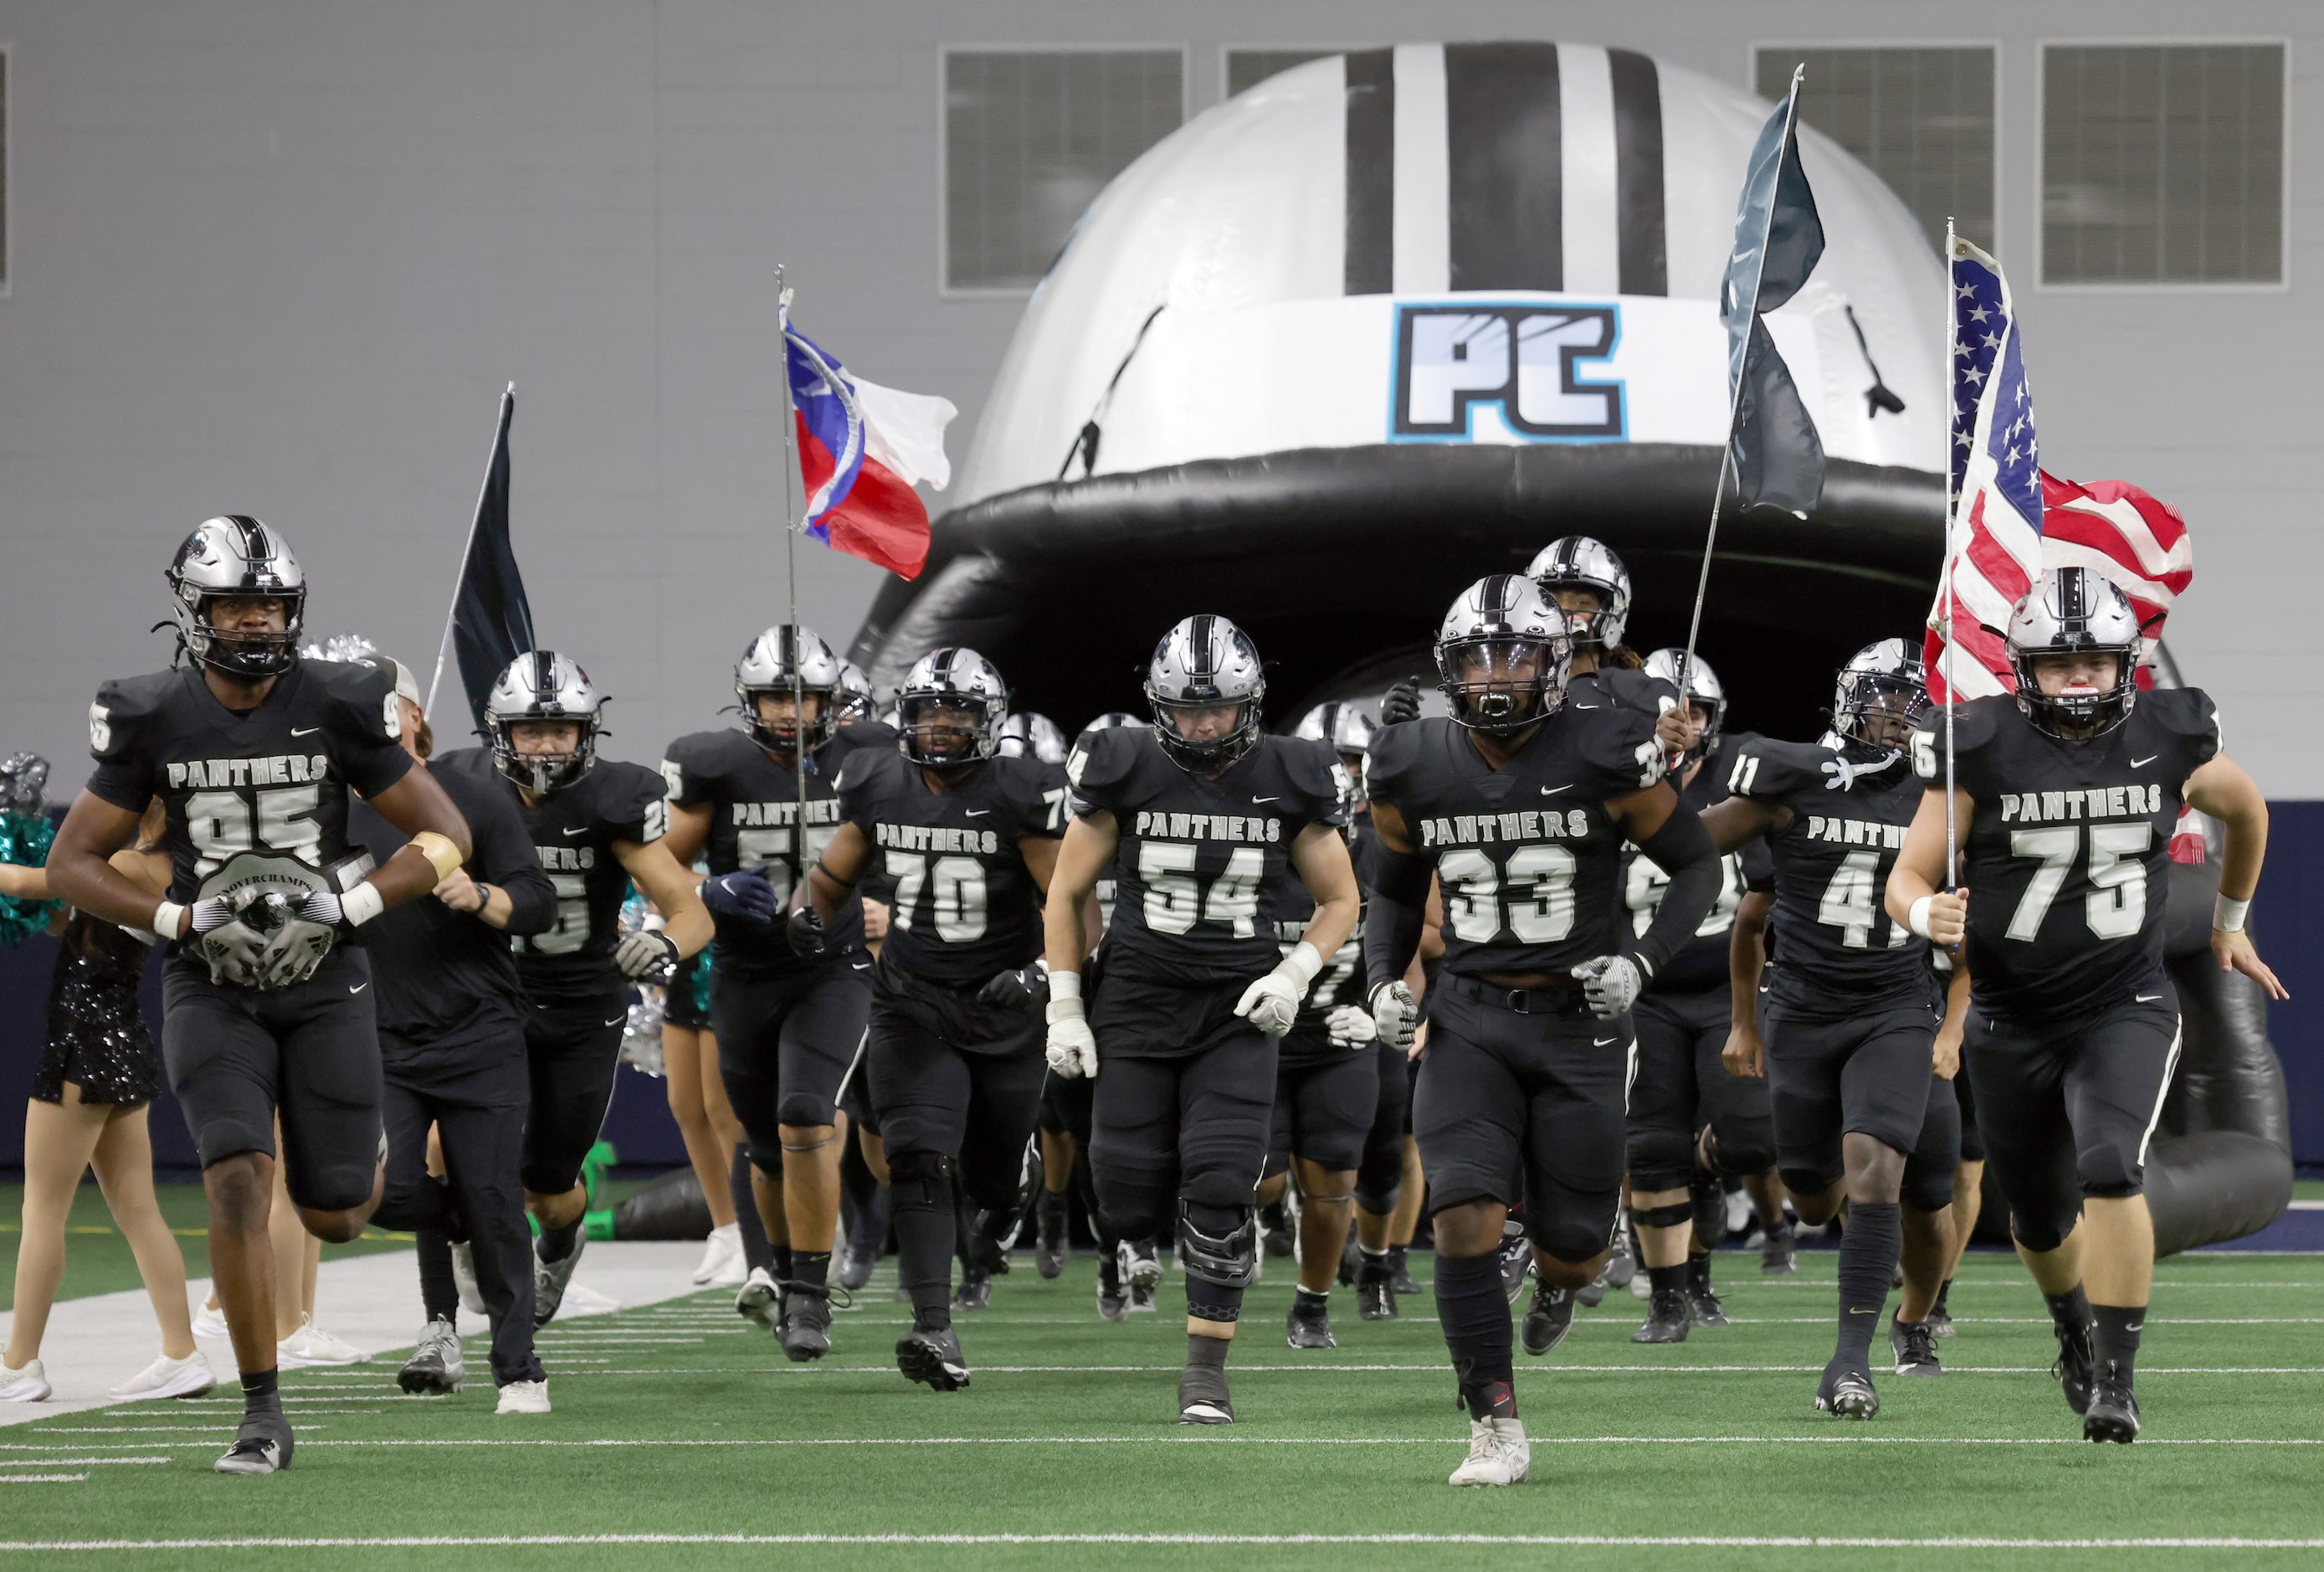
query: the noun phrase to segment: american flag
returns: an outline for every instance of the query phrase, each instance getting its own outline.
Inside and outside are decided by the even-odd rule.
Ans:
[[[1923,653],[1932,698],[1942,702],[1948,676],[1954,677],[1955,696],[1965,700],[2014,690],[2005,634],[2011,610],[2041,570],[2043,504],[2033,406],[2008,285],[1995,258],[1958,236],[1952,240],[1950,274],[1955,319],[1947,570],[1952,582],[1951,631],[1963,660],[1956,675],[1945,657],[1946,596],[1941,584],[1929,622]]]

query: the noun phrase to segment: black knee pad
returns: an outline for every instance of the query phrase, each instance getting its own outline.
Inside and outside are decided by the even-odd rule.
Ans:
[[[2076,1170],[2080,1193],[2085,1197],[2116,1198],[2135,1196],[2143,1192],[2143,1166],[2137,1163],[2135,1154],[2110,1142],[2080,1150],[2077,1154]]]
[[[795,1128],[810,1128],[832,1125],[835,1122],[835,1105],[832,1100],[804,1093],[791,1093],[780,1096],[776,1105],[776,1118],[779,1124]]]
[[[1919,1164],[1908,1161],[1903,1178],[1900,1198],[1904,1206],[1923,1213],[1933,1213],[1950,1208],[1954,1196],[1954,1177],[1952,1171],[1932,1171]]]
[[[743,1144],[751,1166],[770,1182],[779,1182],[783,1172],[783,1157],[781,1146],[776,1142],[762,1143],[754,1138],[748,1138]]]
[[[1799,1196],[1819,1196],[1827,1191],[1842,1175],[1844,1169],[1829,1171],[1785,1166],[1779,1170],[1781,1179],[1787,1189]]]
[[[342,1161],[301,1173],[294,1171],[286,1175],[286,1186],[295,1205],[314,1211],[344,1211],[365,1205],[371,1198],[377,1170],[367,1161],[359,1165]]]
[[[1529,1241],[1550,1257],[1562,1262],[1577,1263],[1588,1261],[1609,1248],[1610,1237],[1570,1220],[1558,1220],[1538,1227],[1527,1227]]]
[[[1627,1164],[1632,1189],[1646,1192],[1686,1188],[1691,1182],[1695,1168],[1695,1154],[1692,1141],[1682,1132],[1665,1128],[1635,1128],[1626,1142]]]
[[[1772,1126],[1768,1121],[1744,1121],[1723,1130],[1714,1126],[1708,1149],[1717,1172],[1726,1178],[1747,1179],[1773,1170],[1779,1160]]]
[[[2079,1211],[2069,1211],[2061,1216],[2029,1216],[2013,1208],[2010,1216],[2010,1234],[2016,1243],[2035,1253],[2044,1253],[2057,1249],[2079,1221]]]
[[[950,1212],[953,1208],[954,1161],[946,1155],[924,1149],[889,1153],[891,1194],[896,1209]]]
[[[1355,1195],[1357,1207],[1360,1211],[1374,1216],[1388,1216],[1396,1210],[1400,1199],[1400,1185],[1393,1182],[1382,1187],[1368,1175],[1360,1178]]]
[[[1167,1226],[1171,1204],[1165,1176],[1110,1170],[1098,1174],[1095,1184],[1098,1201],[1097,1212],[1115,1238],[1143,1239],[1156,1237]]]
[[[1220,1288],[1247,1289],[1257,1276],[1259,1231],[1255,1207],[1226,1207],[1188,1199],[1182,1205],[1178,1233],[1185,1250],[1188,1276]]]
[[[1630,1214],[1633,1223],[1641,1227],[1674,1227],[1691,1222],[1693,1216],[1693,1208],[1691,1199],[1649,1207],[1635,1207]],[[1638,1184],[1634,1174],[1634,1188],[1647,1188]],[[1682,1188],[1675,1185],[1663,1188]]]

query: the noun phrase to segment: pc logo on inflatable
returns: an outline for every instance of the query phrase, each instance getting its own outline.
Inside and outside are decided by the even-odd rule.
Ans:
[[[1618,307],[1536,305],[1402,305],[1397,307],[1392,440],[1618,441],[1627,437],[1623,382],[1586,380],[1579,374],[1583,363],[1606,360],[1613,354],[1619,336]]]

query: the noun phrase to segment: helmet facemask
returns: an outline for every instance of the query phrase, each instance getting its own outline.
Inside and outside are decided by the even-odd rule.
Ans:
[[[796,696],[794,687],[787,683],[773,686],[737,689],[742,701],[745,729],[761,746],[780,754],[796,755],[799,752],[801,726],[788,708]],[[809,684],[796,692],[805,707],[805,746],[810,751],[820,747],[834,732],[836,707],[835,692]],[[761,698],[772,699],[779,712],[770,718],[761,711]]]
[[[2037,728],[2063,740],[2085,743],[2113,730],[2126,721],[2135,699],[2135,649],[2092,643],[2021,651],[2012,646],[2011,660],[2017,684],[2016,698],[2020,709]],[[2039,680],[2041,664],[2061,657],[2109,654],[2114,657],[2115,675],[2110,687],[2075,681],[2055,695],[2043,691]]]
[[[1833,716],[1833,730],[1847,742],[1879,754],[1898,754],[1933,711],[1924,687],[1910,678],[1892,672],[1851,670],[1840,673]]]
[[[1250,751],[1259,736],[1264,683],[1240,698],[1189,696],[1173,698],[1163,698],[1149,682],[1148,695],[1160,746],[1183,767],[1202,772],[1223,769]]]
[[[536,796],[544,796],[576,781],[592,767],[600,726],[595,717],[547,716],[501,716],[488,713],[487,724],[495,766],[503,775]],[[521,746],[517,735],[518,727],[573,726],[576,739],[568,750],[544,752]]]
[[[189,584],[183,586],[175,607],[182,643],[188,653],[199,663],[236,678],[258,680],[282,675],[296,661],[303,624],[305,589],[203,592]],[[215,609],[220,602],[271,599],[281,603],[284,625],[281,632],[219,628],[215,620]]]
[[[942,771],[972,765],[993,757],[998,750],[1001,717],[984,696],[956,691],[915,692],[908,690],[899,697],[899,728],[903,756],[922,767]]]
[[[1573,641],[1565,635],[1547,638],[1497,633],[1440,643],[1436,653],[1442,688],[1455,720],[1467,728],[1504,736],[1544,721],[1563,707],[1566,693]]]

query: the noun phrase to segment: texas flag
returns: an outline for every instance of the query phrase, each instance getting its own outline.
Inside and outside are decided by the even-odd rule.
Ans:
[[[852,375],[789,324],[786,313],[783,328],[806,500],[803,529],[825,543],[910,579],[919,575],[931,543],[929,518],[913,486],[923,483],[940,491],[950,480],[943,433],[958,411],[948,400],[891,390]]]

